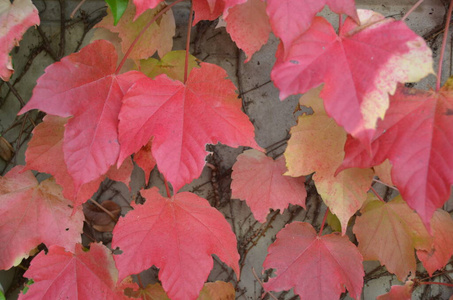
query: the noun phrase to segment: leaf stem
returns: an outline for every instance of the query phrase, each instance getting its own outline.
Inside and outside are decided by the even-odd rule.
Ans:
[[[420,285],[424,285],[433,284],[442,285],[446,286],[453,287],[453,284],[449,283],[437,282],[419,282]]]
[[[370,188],[374,194],[375,194],[377,198],[383,202],[385,202],[383,199],[373,187],[371,186]]]
[[[185,0],[176,0],[176,1],[172,3],[164,8],[151,19],[149,23],[146,24],[134,40],[126,52],[115,72],[115,75],[118,75],[125,62],[132,51],[134,47],[145,32],[152,24],[175,5]]]
[[[401,21],[405,21],[412,12],[425,0],[419,0],[416,4],[412,6],[408,12],[402,17]]]
[[[256,273],[255,269],[252,267],[252,271],[253,275],[257,281],[261,286],[265,292],[262,296],[266,295],[267,293],[272,299],[277,300],[279,299],[277,298],[272,294],[264,289],[264,286],[262,282],[259,278],[257,274]]]
[[[185,56],[184,75],[184,83],[186,83],[188,75],[188,64],[190,45],[190,41],[192,25],[193,17],[193,12],[194,14],[193,8],[193,4],[192,2],[191,7],[189,17],[187,33],[186,48]]]
[[[169,187],[168,182],[164,176],[164,184],[166,189],[167,197],[170,198],[171,198],[171,193]]]
[[[439,58],[436,87],[436,91],[440,91],[441,80],[442,68],[442,64],[445,51],[448,34],[449,27],[452,14],[453,4],[453,0],[451,0],[450,3],[448,12],[447,17],[442,43],[441,50]]]
[[[327,208],[327,209],[323,218],[323,219],[320,230],[319,231],[318,236],[320,237],[322,234],[325,224],[329,211],[329,208]]]

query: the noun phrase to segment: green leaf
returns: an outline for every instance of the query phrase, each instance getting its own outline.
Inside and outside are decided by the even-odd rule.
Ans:
[[[34,281],[33,279],[29,279],[25,284],[25,286],[22,291],[22,292],[24,295],[28,292],[29,288],[33,283],[34,285]],[[0,296],[0,300],[4,300],[1,298]]]
[[[105,0],[106,2],[109,6],[110,7],[113,14],[114,20],[115,27],[122,16],[126,9],[128,4],[128,0]]]

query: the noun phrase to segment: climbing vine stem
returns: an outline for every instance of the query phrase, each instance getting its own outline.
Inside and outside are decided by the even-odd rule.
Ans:
[[[453,0],[451,0],[450,3],[447,15],[446,22],[443,39],[442,42],[441,50],[439,58],[438,68],[437,77],[436,87],[436,91],[440,91],[441,80],[442,68],[442,64],[445,51],[449,28],[451,16],[452,16]]]

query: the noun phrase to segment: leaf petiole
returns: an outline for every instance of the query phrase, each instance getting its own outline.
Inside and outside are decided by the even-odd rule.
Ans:
[[[190,45],[190,40],[192,25],[193,14],[194,12],[193,8],[193,4],[192,2],[191,7],[189,17],[187,33],[186,49],[185,56],[184,75],[184,83],[186,83],[188,75],[188,64]]]

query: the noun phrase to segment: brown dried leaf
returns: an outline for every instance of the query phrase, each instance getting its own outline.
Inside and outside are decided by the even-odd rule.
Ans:
[[[4,138],[5,137],[0,136],[0,157],[7,162],[10,161],[14,152],[14,150],[10,143]]]
[[[119,215],[121,211],[121,207],[114,202],[110,200],[105,200],[100,205],[104,208],[111,213],[111,215],[107,214],[104,210],[92,203],[87,202],[83,206],[83,210],[85,217],[85,221],[89,224],[96,230],[100,232],[111,232],[117,222]]]

